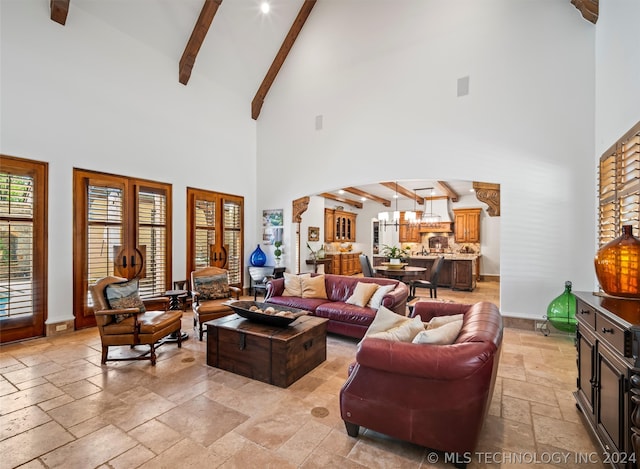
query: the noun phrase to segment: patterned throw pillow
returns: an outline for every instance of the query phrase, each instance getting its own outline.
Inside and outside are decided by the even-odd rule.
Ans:
[[[205,277],[194,277],[194,290],[199,293],[199,301],[204,301],[213,299],[228,298],[230,294],[227,272]]]
[[[141,312],[145,312],[144,304],[139,296],[138,289],[138,280],[136,279],[128,281],[108,284],[105,288],[105,295],[107,303],[111,309],[138,308]],[[115,321],[119,323],[126,318],[132,316],[129,314],[115,315]]]

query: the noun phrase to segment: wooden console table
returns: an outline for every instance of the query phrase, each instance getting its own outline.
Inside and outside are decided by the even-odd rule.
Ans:
[[[640,454],[640,301],[616,299],[587,292],[575,292],[577,300],[576,317],[577,321],[576,344],[578,356],[578,369],[577,390],[574,395],[586,425],[601,445],[603,452],[603,462],[616,468],[636,468],[636,456]]]

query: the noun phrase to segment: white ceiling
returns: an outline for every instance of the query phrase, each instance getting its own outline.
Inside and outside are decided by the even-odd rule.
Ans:
[[[270,0],[271,10],[268,16],[260,12],[260,0],[224,0],[219,7],[196,59],[191,80],[207,78],[238,94],[246,97],[248,104],[252,100],[302,5],[303,0]],[[175,62],[175,79],[178,84],[178,65],[205,0],[74,0],[70,2],[67,26],[72,26],[74,21],[74,9],[80,9],[161,54],[171,57]],[[308,21],[314,20],[312,11]],[[143,23],[139,18],[147,18]]]

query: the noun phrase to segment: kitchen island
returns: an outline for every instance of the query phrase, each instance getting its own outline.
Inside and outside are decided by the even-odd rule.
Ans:
[[[408,260],[409,266],[422,267],[427,268],[422,277],[415,277],[419,279],[429,280],[431,267],[436,258],[440,255],[444,256],[444,262],[440,272],[438,285],[442,287],[448,287],[454,290],[460,290],[473,291],[479,276],[479,266],[481,254],[463,254],[445,253],[441,254],[432,253],[425,255],[413,255]],[[374,256],[373,261],[375,266],[387,261],[388,259],[383,256]]]

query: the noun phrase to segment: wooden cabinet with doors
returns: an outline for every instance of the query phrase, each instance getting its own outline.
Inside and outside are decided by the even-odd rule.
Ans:
[[[578,370],[577,387],[574,396],[584,421],[592,434],[600,444],[608,464],[616,468],[635,468],[640,442],[640,360],[637,355],[640,332],[640,305],[637,301],[596,296],[589,292],[575,292],[577,300],[576,313],[577,324],[576,343],[578,355],[577,366]]]
[[[243,212],[244,198],[239,196],[191,188],[187,188],[187,267],[186,278],[190,278],[190,272],[204,267],[213,266],[223,268],[228,271],[230,285],[241,287],[243,283],[243,253],[244,249],[243,228]]]
[[[406,212],[400,212],[399,242],[411,242],[418,243],[421,241],[420,224],[418,223],[408,223],[405,218]],[[416,216],[419,220],[422,215],[422,212],[418,212]]]
[[[324,221],[324,242],[334,242],[335,238],[335,234],[334,215],[335,210],[325,208]]]
[[[452,280],[451,287],[455,290],[465,290],[472,291],[476,285],[476,277],[474,269],[476,263],[474,259],[456,259],[452,261]]]
[[[356,242],[356,220],[357,214],[350,212],[345,212],[340,210],[330,209],[325,209],[325,242]]]
[[[161,296],[171,288],[172,256],[172,217],[171,207],[172,193],[170,184],[128,177],[74,169],[73,191],[74,195],[73,296],[76,328],[95,326],[93,306],[89,298],[88,286],[104,276],[113,275],[129,279],[139,278],[139,295],[144,298]]]
[[[472,208],[470,209],[454,209],[454,235],[456,243],[476,243],[480,242],[480,216],[482,209],[480,208]]]
[[[355,275],[362,272],[359,258],[360,252],[355,253],[327,254],[327,259],[331,260],[330,269],[325,272],[336,275]]]

